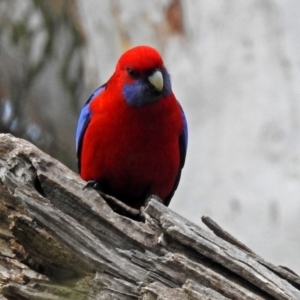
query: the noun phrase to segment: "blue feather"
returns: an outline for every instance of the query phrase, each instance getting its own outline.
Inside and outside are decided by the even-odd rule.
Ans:
[[[84,134],[90,120],[91,112],[89,107],[93,100],[105,89],[105,85],[103,85],[100,87],[92,94],[83,107],[80,114],[77,126],[76,135],[76,149],[78,160],[80,160],[80,150]],[[79,164],[80,166],[80,161]]]
[[[161,71],[163,76],[164,82],[164,87],[161,92],[157,92],[151,85],[148,81],[148,79],[143,78],[137,79],[132,83],[125,84],[122,90],[123,95],[126,101],[130,106],[136,107],[140,107],[159,101],[163,97],[168,96],[171,92],[171,85],[170,76],[166,70],[162,69]]]
[[[181,106],[180,105],[181,109],[183,122],[183,132],[180,138],[182,141],[182,145],[180,145],[181,151],[180,155],[181,157],[181,168],[184,166],[187,149],[188,143],[188,127],[187,122],[184,111],[183,110]]]
[[[178,101],[178,105],[180,106],[182,115],[183,125],[183,131],[179,138],[180,159],[180,167],[175,181],[174,186],[171,192],[166,198],[164,202],[165,205],[168,206],[170,202],[170,201],[174,194],[178,186],[180,180],[182,168],[184,167],[187,149],[188,141],[188,127],[186,118],[183,110],[181,106]]]

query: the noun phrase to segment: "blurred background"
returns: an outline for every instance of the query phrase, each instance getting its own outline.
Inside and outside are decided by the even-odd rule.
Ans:
[[[0,132],[7,132],[30,141],[77,172],[74,139],[76,124],[80,109],[93,90],[106,81],[112,73],[117,59],[127,49],[138,44],[150,44],[159,50],[171,75],[174,92],[185,110],[189,126],[189,145],[186,163],[178,190],[170,205],[172,209],[194,222],[201,225],[201,215],[208,215],[224,228],[266,259],[278,265],[284,265],[300,273],[300,41],[300,2],[296,0],[183,0],[126,1],[122,0],[0,0]]]

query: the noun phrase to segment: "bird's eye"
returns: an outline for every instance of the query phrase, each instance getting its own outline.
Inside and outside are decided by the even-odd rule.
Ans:
[[[139,77],[139,73],[137,71],[130,68],[129,69],[128,67],[127,72],[130,76],[131,77],[135,79],[137,79]]]

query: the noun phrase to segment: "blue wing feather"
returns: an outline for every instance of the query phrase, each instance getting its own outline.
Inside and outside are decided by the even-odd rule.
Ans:
[[[183,132],[180,138],[180,144],[183,144],[181,145],[180,146],[180,152],[181,164],[181,168],[183,168],[185,161],[187,149],[188,143],[188,127],[187,122],[183,109],[181,108],[183,123]]]
[[[77,125],[76,134],[76,150],[77,154],[79,171],[80,171],[80,161],[81,147],[84,134],[87,128],[90,121],[91,112],[89,107],[90,107],[91,102],[105,89],[105,85],[101,85],[98,89],[97,88],[84,105],[81,111]]]
[[[177,176],[175,181],[174,186],[171,192],[166,198],[164,201],[164,205],[168,206],[178,186],[180,180],[181,174],[182,169],[185,163],[188,141],[188,130],[187,121],[184,112],[178,101],[178,105],[180,106],[182,115],[183,127],[183,131],[179,138],[180,159],[180,165]]]

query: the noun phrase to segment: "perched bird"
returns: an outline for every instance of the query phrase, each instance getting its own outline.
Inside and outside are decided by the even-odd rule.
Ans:
[[[148,46],[137,46],[125,52],[120,58],[116,66],[115,71],[108,81],[94,92],[83,107],[79,118],[76,135],[76,146],[80,176],[85,180],[98,185],[102,191],[117,198],[132,207],[139,208],[144,205],[145,201],[153,195],[158,196],[167,207],[178,185],[185,160],[187,145],[187,123],[183,110],[173,94],[169,75],[157,50]]]

